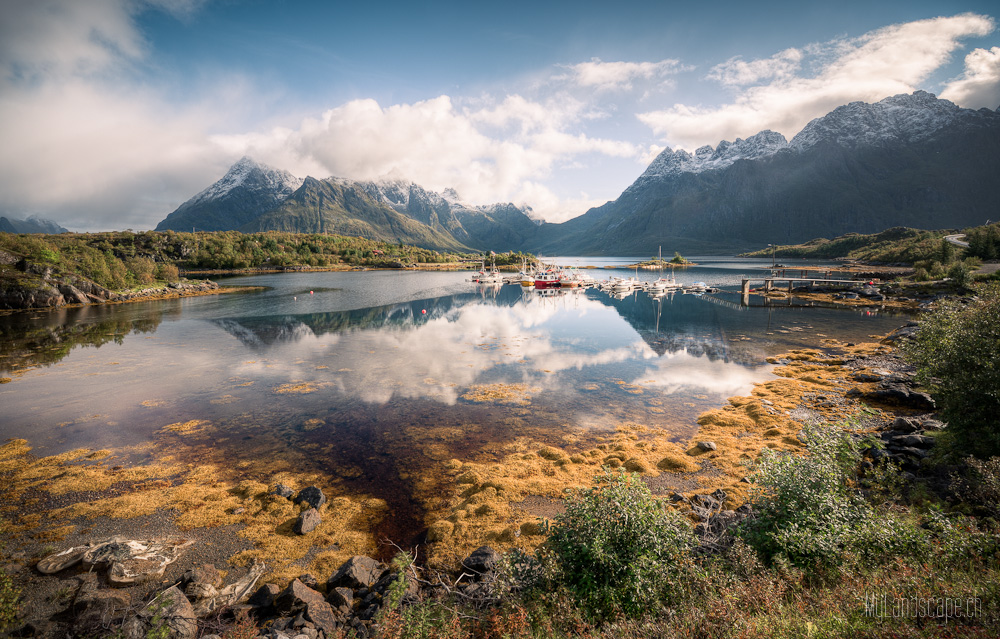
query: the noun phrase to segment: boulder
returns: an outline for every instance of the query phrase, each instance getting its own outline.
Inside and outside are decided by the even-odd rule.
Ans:
[[[354,608],[354,593],[351,589],[343,587],[336,587],[329,591],[327,597],[327,601],[333,605],[337,610],[343,614],[349,613]]]
[[[201,566],[195,567],[188,570],[181,576],[181,584],[183,588],[193,583],[213,585],[216,588],[221,587],[223,582],[223,576],[213,564],[204,564]]]
[[[893,441],[903,446],[925,449],[932,448],[936,443],[935,438],[919,434],[910,434],[895,437]]]
[[[321,518],[316,508],[309,508],[301,513],[293,526],[293,530],[296,534],[303,535],[307,534],[315,529],[321,522]]]
[[[327,592],[331,592],[334,588],[342,587],[354,589],[363,588],[368,588],[379,580],[386,569],[385,565],[369,557],[363,556],[354,556],[345,562],[327,581]]]
[[[163,591],[134,616],[128,619],[123,626],[123,634],[126,639],[145,639],[152,636],[174,639],[194,639],[197,635],[197,620],[190,603],[178,587],[174,586]]]
[[[919,422],[913,418],[900,416],[893,421],[891,429],[894,431],[907,434],[916,432],[920,427]]]
[[[255,593],[248,599],[248,603],[255,608],[264,609],[272,608],[276,597],[281,591],[280,587],[276,584],[268,583],[259,587]]]
[[[329,637],[334,636],[339,625],[337,616],[331,604],[322,599],[318,601],[310,601],[306,603],[304,613],[305,618],[314,625],[317,629],[321,629]]]
[[[271,492],[271,494],[281,497],[286,498],[291,498],[294,492],[291,488],[283,484],[277,484]]]
[[[316,486],[309,486],[309,487],[302,489],[294,499],[296,503],[304,502],[308,503],[310,507],[317,509],[327,502],[326,497],[320,488]]]
[[[305,609],[307,603],[320,601],[325,603],[325,599],[321,593],[306,586],[298,579],[294,579],[288,586],[275,597],[274,601],[274,605],[280,614],[287,615],[296,614]]]
[[[86,626],[99,623],[106,626],[107,622],[120,616],[132,606],[132,595],[126,590],[99,587],[97,575],[93,573],[85,573],[79,577],[80,585],[74,598],[72,606],[74,617],[74,624]]]
[[[865,395],[866,399],[881,403],[923,410],[933,410],[936,406],[934,400],[926,393],[914,391],[903,384],[886,384],[885,386]]]
[[[474,551],[462,561],[462,568],[475,574],[477,579],[493,570],[500,559],[500,555],[495,550],[488,546],[482,546]]]
[[[697,447],[701,450],[705,452],[713,451],[717,450],[717,446],[714,442],[708,441],[697,442]]]

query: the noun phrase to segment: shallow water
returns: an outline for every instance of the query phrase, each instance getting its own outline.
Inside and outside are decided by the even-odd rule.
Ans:
[[[14,380],[0,386],[0,438],[26,437],[37,453],[48,455],[79,447],[117,449],[150,441],[167,425],[203,419],[212,424],[211,434],[190,440],[231,460],[311,452],[311,468],[336,475],[356,489],[385,497],[396,511],[407,509],[408,476],[449,459],[489,459],[499,445],[520,437],[566,445],[629,422],[669,429],[679,441],[694,434],[698,414],[772,376],[766,357],[792,348],[818,345],[823,337],[858,341],[893,330],[908,318],[850,309],[803,307],[751,298],[751,307],[740,306],[737,291],[741,275],[758,273],[764,261],[700,258],[701,266],[676,271],[678,282],[704,281],[727,290],[709,296],[675,294],[658,300],[640,292],[617,300],[595,289],[544,293],[513,286],[482,288],[468,282],[464,272],[365,272],[297,273],[228,278],[222,284],[270,287],[265,291],[0,316],[0,373]],[[629,271],[598,268],[590,272],[599,280]],[[639,271],[639,279],[656,279],[660,272]]]

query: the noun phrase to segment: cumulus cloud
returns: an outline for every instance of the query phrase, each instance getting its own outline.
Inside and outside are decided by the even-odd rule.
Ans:
[[[207,140],[207,129],[220,123],[219,102],[212,107],[172,105],[161,93],[123,81],[136,66],[142,64],[148,48],[134,21],[139,12],[155,8],[183,15],[197,8],[197,0],[134,1],[130,0],[40,0],[28,2],[2,1],[0,29],[0,138],[5,142],[0,157],[0,211],[16,214],[38,213],[74,230],[151,226],[177,203],[171,200],[177,191],[192,193],[204,188],[205,173],[215,174],[229,158]]]
[[[370,99],[352,101],[323,113],[321,117],[305,119],[297,129],[281,128],[262,133],[216,136],[212,140],[224,149],[241,149],[267,162],[309,174],[367,180],[387,175],[398,175],[433,190],[455,189],[470,202],[510,201],[530,204],[540,216],[561,218],[575,202],[564,202],[537,181],[550,174],[555,164],[567,159],[592,154],[623,158],[639,157],[645,150],[631,143],[588,136],[568,129],[583,116],[583,106],[572,101],[534,102],[515,94],[499,102],[461,108],[447,95],[420,102],[384,107]]]
[[[668,109],[639,114],[639,119],[669,144],[691,148],[725,139],[748,136],[765,129],[775,130],[790,138],[810,121],[843,104],[857,100],[876,101],[893,94],[912,92],[958,48],[962,38],[987,35],[994,30],[993,19],[983,15],[963,14],[888,26],[856,38],[814,45],[803,52],[786,51],[766,60],[747,62],[736,59],[715,67],[708,76],[728,86],[745,86],[731,103],[711,107],[677,104]],[[791,73],[805,62],[811,62],[818,69],[810,78]]]
[[[230,78],[209,82],[179,98],[147,78],[152,50],[136,23],[144,11],[164,10],[178,16],[194,12],[202,0],[0,0],[4,18],[0,23],[0,134],[5,144],[0,156],[0,214],[40,214],[75,230],[153,226],[172,209],[222,175],[233,161],[245,154],[302,176],[372,179],[385,175],[400,176],[435,190],[454,188],[471,203],[510,201],[534,206],[537,214],[562,216],[587,198],[561,199],[542,184],[556,168],[594,156],[638,158],[644,149],[630,143],[586,135],[582,123],[601,116],[592,106],[565,93],[537,101],[517,95],[461,100],[444,95],[428,100],[385,106],[369,99],[352,100],[292,126],[250,127],[234,134],[231,119],[255,94],[253,83]],[[657,77],[671,66],[665,63],[616,66],[625,77]],[[534,195],[544,195],[538,205],[531,200]],[[593,79],[596,61],[585,78]]]
[[[639,80],[669,82],[669,77],[688,68],[675,59],[667,59],[657,62],[605,62],[595,57],[591,61],[568,66],[568,74],[556,77],[558,79],[567,80],[579,86],[604,91],[626,91],[633,89],[633,83]]]
[[[1000,105],[1000,46],[989,49],[976,48],[966,56],[964,73],[958,78],[950,82],[942,92],[941,97],[952,101],[966,108],[982,108],[997,109]]]

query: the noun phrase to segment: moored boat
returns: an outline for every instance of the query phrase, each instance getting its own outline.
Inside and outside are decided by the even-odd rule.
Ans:
[[[634,277],[626,278],[614,277],[610,283],[610,289],[614,292],[627,292],[632,290],[636,287],[637,281]]]
[[[536,272],[534,280],[534,285],[536,289],[560,288],[561,272],[553,269],[545,269],[547,270]]]

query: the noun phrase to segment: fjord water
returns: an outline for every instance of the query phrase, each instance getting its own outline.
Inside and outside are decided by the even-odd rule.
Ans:
[[[467,282],[468,273],[375,271],[274,274],[228,278],[222,284],[268,287],[262,291],[131,304],[17,313],[0,317],[4,345],[0,367],[14,381],[0,386],[0,437],[28,439],[38,454],[53,454],[76,448],[114,448],[143,444],[169,425],[204,419],[218,430],[207,445],[245,449],[264,437],[280,446],[336,448],[328,463],[351,464],[359,480],[371,474],[373,462],[390,465],[425,434],[441,439],[434,455],[446,458],[482,455],[493,443],[524,437],[565,443],[566,433],[610,430],[626,421],[671,429],[679,440],[692,435],[698,414],[772,376],[765,357],[791,348],[818,345],[823,336],[856,341],[896,329],[907,318],[847,309],[768,305],[754,297],[750,308],[739,306],[738,285],[741,274],[759,274],[763,261],[701,258],[698,266],[676,272],[678,282],[704,281],[727,290],[711,296],[677,294],[657,299],[639,291],[620,300],[594,289],[545,293],[510,285],[486,289]],[[588,272],[600,279],[633,271],[595,269]],[[653,279],[661,273],[638,271],[639,279]]]

